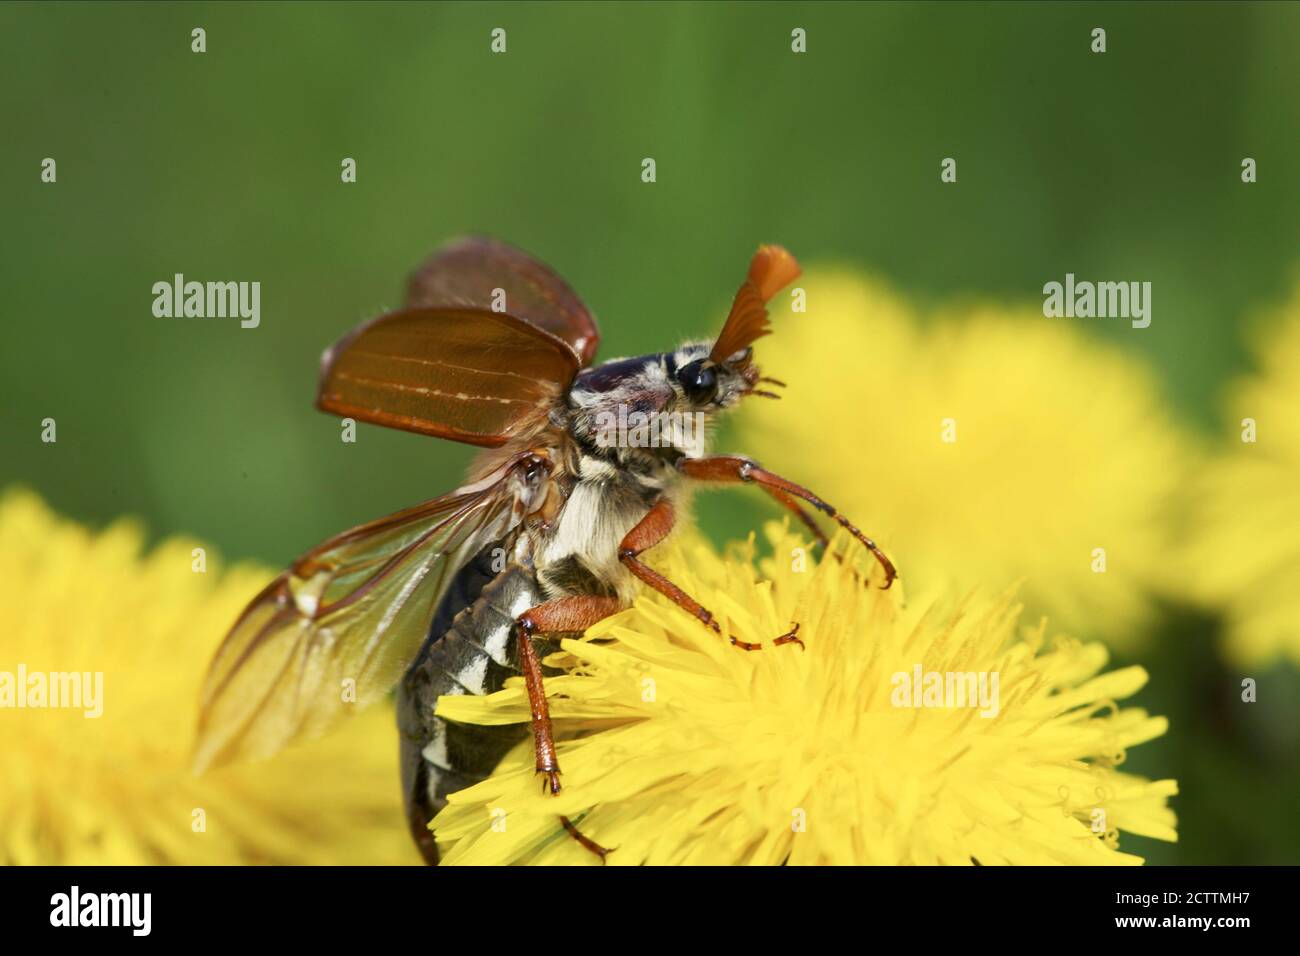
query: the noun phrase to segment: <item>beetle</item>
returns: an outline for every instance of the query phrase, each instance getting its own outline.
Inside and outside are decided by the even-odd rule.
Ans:
[[[403,789],[411,833],[428,863],[438,861],[429,823],[451,792],[483,779],[527,730],[454,724],[435,715],[438,695],[490,693],[522,675],[530,703],[536,769],[551,794],[562,788],[545,690],[545,658],[557,635],[579,632],[625,607],[644,586],[665,595],[742,652],[764,647],[724,634],[713,613],[642,559],[672,531],[688,487],[698,482],[754,484],[800,518],[824,548],[828,540],[806,505],[842,526],[876,558],[888,588],[897,572],[874,542],[819,496],[741,456],[706,454],[700,425],[749,396],[777,397],[754,361],[752,344],[770,331],[767,303],[801,273],[795,258],[779,246],[760,246],[715,341],[687,343],[671,351],[592,364],[600,336],[593,315],[557,273],[518,249],[485,236],[450,242],[410,277],[405,307],[361,325],[323,355],[316,406],[336,415],[483,447],[463,486],[447,494],[337,535],[305,553],[250,602],[217,651],[202,689],[196,767],[270,755],[292,741],[324,733],[349,711],[397,690]],[[770,644],[803,646],[796,624]],[[565,828],[593,852],[606,853],[562,817]]]

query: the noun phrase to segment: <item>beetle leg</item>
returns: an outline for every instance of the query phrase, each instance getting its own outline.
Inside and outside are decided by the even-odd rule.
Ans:
[[[675,511],[669,499],[660,499],[641,520],[625,536],[619,545],[619,558],[629,571],[644,583],[665,596],[720,635],[722,630],[711,612],[665,576],[639,560],[639,555],[665,539],[672,529],[675,521]],[[732,645],[747,651],[760,650],[763,644],[742,641],[729,634],[728,639]],[[800,643],[795,635],[798,629],[796,624],[793,630],[776,639],[776,644]]]
[[[829,549],[829,541],[827,536],[814,519],[795,499],[780,489],[770,486],[759,486],[776,501],[796,515],[814,536],[817,542],[821,547],[824,555]]]
[[[537,772],[547,774],[544,788],[557,795],[561,789],[558,765],[540,661],[531,640],[533,635],[543,633],[569,633],[580,632],[621,609],[617,598],[597,596],[570,596],[552,600],[529,609],[516,620],[519,631],[519,657],[529,698]],[[566,831],[585,848],[600,857],[602,864],[609,851],[581,833],[567,817],[561,815],[560,820]]]
[[[597,596],[573,596],[555,599],[531,608],[515,620],[519,631],[519,659],[529,697],[532,727],[534,738],[537,772],[547,774],[547,787],[552,794],[558,794],[561,788],[548,705],[546,700],[541,664],[531,639],[535,634],[558,632],[580,632],[621,609],[616,598]]]
[[[679,466],[684,475],[695,480],[729,483],[754,482],[776,498],[776,492],[805,501],[837,522],[870,551],[885,571],[886,580],[882,588],[889,588],[897,576],[894,565],[875,543],[833,507],[805,488],[763,469],[751,460],[737,456],[717,456],[700,459],[683,459]]]
[[[608,854],[614,852],[614,848],[606,849],[585,835],[565,816],[561,815],[560,820],[567,833],[585,849],[598,856],[603,864]]]
[[[795,515],[814,537],[816,544],[820,547],[822,556],[828,555],[838,562],[842,564],[844,560],[843,554],[836,552],[831,552],[828,537],[809,512],[802,507],[797,500],[778,488],[768,485],[760,485],[760,488],[776,501]],[[855,580],[862,580],[856,569],[851,569]]]

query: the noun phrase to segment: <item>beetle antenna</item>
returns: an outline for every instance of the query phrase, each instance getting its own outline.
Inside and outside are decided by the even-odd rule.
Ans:
[[[770,331],[766,304],[781,289],[800,275],[801,269],[794,257],[782,247],[773,245],[762,245],[752,259],[747,276],[736,295],[724,326],[712,348],[709,357],[711,362],[720,363],[746,348],[754,341]]]

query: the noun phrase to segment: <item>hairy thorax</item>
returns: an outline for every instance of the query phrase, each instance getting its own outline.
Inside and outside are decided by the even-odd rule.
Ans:
[[[574,456],[567,497],[557,517],[538,535],[532,556],[538,580],[548,599],[568,595],[617,596],[623,604],[630,603],[637,590],[636,580],[619,560],[620,545],[625,535],[641,520],[659,499],[666,498],[677,505],[684,497],[684,486],[673,457],[632,449],[581,449]]]

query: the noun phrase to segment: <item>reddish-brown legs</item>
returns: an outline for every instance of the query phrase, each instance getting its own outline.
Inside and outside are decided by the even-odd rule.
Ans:
[[[547,774],[544,788],[555,794],[560,793],[559,769],[553,738],[540,661],[531,640],[533,635],[541,633],[580,632],[620,609],[616,598],[595,596],[572,596],[553,600],[530,609],[517,619],[520,668],[524,676],[530,704],[531,721],[534,739],[537,772]],[[566,831],[583,846],[604,860],[609,851],[583,835],[566,817],[560,816],[561,821]]]
[[[583,847],[600,858],[601,862],[604,863],[608,854],[613,852],[613,848],[609,849],[603,847],[586,836],[565,816],[561,815],[560,820],[567,833]]]
[[[895,567],[874,542],[834,508],[807,489],[763,469],[748,459],[737,456],[718,456],[702,459],[683,459],[679,466],[683,474],[695,480],[732,483],[753,482],[784,505],[798,507],[794,499],[802,499],[837,522],[870,551],[885,571],[886,579],[883,588],[889,588],[897,576]],[[812,520],[800,507],[798,511],[807,524]]]
[[[800,520],[814,536],[824,553],[828,550],[829,544],[828,538],[812,516],[792,497],[780,489],[768,486],[761,486],[772,498],[796,515]]]
[[[536,757],[536,771],[547,775],[547,784],[552,794],[558,793],[561,787],[540,661],[530,639],[537,633],[580,632],[620,609],[616,598],[593,596],[573,596],[556,599],[531,608],[517,619],[520,668],[523,673],[529,698]]]
[[[720,627],[711,613],[677,585],[639,560],[639,555],[665,539],[675,523],[674,508],[668,499],[660,499],[639,523],[626,534],[619,546],[619,559],[638,579],[665,596],[720,634]],[[792,630],[775,639],[774,645],[797,643],[804,646],[797,636],[798,625],[794,624]],[[742,641],[730,635],[730,643],[746,651],[761,650],[762,644]]]

